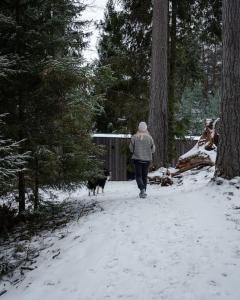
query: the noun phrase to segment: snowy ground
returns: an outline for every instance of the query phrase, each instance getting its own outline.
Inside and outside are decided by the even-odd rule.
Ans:
[[[60,249],[60,254],[54,260],[49,253],[51,248],[42,251],[37,261],[37,269],[27,273],[25,279],[17,285],[11,287],[7,293],[1,296],[1,300],[63,300],[67,299],[72,300],[134,299],[141,300],[197,300],[225,299],[240,300],[240,200],[239,179],[231,185],[227,183],[218,186],[208,183],[213,173],[205,171],[195,174],[189,173],[184,176],[183,183],[171,187],[149,186],[147,199],[138,199],[135,182],[107,182],[105,194],[96,196],[104,210],[88,216],[70,224],[67,230],[68,234],[63,239],[55,240],[51,250]],[[87,199],[87,191],[79,194],[79,201]],[[4,287],[0,283],[0,290]]]

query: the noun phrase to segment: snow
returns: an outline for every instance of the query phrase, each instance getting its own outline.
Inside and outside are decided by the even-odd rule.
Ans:
[[[87,189],[84,185],[82,188],[80,188],[73,192],[74,191],[66,191],[48,188],[43,190],[44,189],[40,189],[40,195],[41,199],[44,199],[44,201],[54,201],[61,202],[75,199],[79,199],[80,196],[86,195],[87,191]],[[4,204],[11,208],[18,209],[18,203],[14,200],[15,198],[14,193],[9,193],[8,195],[0,197],[0,205],[4,205]],[[29,201],[28,196],[31,192],[32,191],[28,190],[27,189],[28,193],[26,193],[26,208],[30,208],[33,204]]]
[[[200,136],[195,136],[189,135],[191,136],[185,136],[184,138],[188,140],[192,140],[197,141],[200,139]],[[182,139],[180,138],[175,138],[178,139]]]
[[[200,147],[197,143],[194,147],[184,154],[180,156],[179,160],[184,160],[188,158],[190,158],[195,156],[204,157],[202,158],[208,157],[215,165],[217,153],[217,148],[209,151],[204,148],[205,145],[201,146]]]
[[[179,159],[180,160],[184,160],[196,156],[205,158],[209,158],[213,164],[215,164],[217,156],[217,148],[214,149],[209,151],[204,148],[206,146],[204,145],[199,146],[198,143],[194,146],[194,147],[187,152],[180,156]]]
[[[80,197],[86,195],[87,191],[87,187],[83,186],[82,187],[74,191],[65,191],[53,189],[40,190],[41,199],[42,198],[45,200],[52,200],[62,202],[62,201],[75,200],[75,199],[79,200]]]
[[[94,132],[93,137],[102,137],[106,138],[104,137],[115,138],[131,138],[132,135],[130,134],[120,134],[114,133],[116,134],[112,133],[95,133]],[[200,137],[201,136],[185,136],[184,138],[187,140],[194,140],[198,141]],[[181,138],[177,138],[175,139],[179,139]]]
[[[170,187],[161,187],[156,185],[148,187],[148,196],[145,200],[139,198],[135,182],[107,182],[105,193],[94,197],[105,210],[83,217],[77,222],[72,222],[66,229],[66,238],[54,240],[54,245],[42,251],[37,261],[37,268],[26,273],[25,279],[20,283],[14,286],[7,286],[8,292],[2,296],[0,300],[58,300],[70,299],[75,300],[130,299],[145,300],[158,299],[171,300],[205,300],[220,299],[238,300],[240,293],[239,277],[240,273],[240,200],[240,177],[229,182],[222,180],[220,186],[209,181],[213,177],[214,168],[207,168],[202,171],[190,171],[184,174],[182,179],[175,179],[175,184]],[[73,197],[79,201],[88,201],[87,191],[82,190]],[[60,255],[53,259],[53,254],[60,249]],[[3,281],[0,285],[0,292],[3,287]]]
[[[131,138],[132,135],[130,134],[117,134],[101,133],[97,133],[93,134],[93,137],[97,137],[110,138],[127,138],[127,139]]]
[[[176,169],[172,167],[168,168],[161,167],[163,168],[160,168],[148,174],[149,179],[150,178],[153,178],[157,176],[162,177],[168,175],[169,172],[171,174],[176,172]]]

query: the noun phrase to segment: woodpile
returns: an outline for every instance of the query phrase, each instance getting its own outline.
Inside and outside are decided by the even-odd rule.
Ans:
[[[171,173],[168,169],[162,168],[160,170],[156,171],[152,174],[149,174],[148,178],[149,180],[149,184],[157,184],[163,186],[169,186],[173,184],[173,182],[171,178]]]
[[[164,176],[162,177],[158,176],[154,176],[156,177],[149,178],[149,183],[152,184],[158,184],[162,186],[169,186],[173,184],[173,182],[170,176]]]

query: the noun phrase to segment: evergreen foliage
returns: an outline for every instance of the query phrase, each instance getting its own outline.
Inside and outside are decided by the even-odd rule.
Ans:
[[[16,181],[17,175],[20,170],[25,167],[30,156],[30,153],[26,153],[20,154],[18,150],[19,150],[21,142],[15,142],[11,139],[4,137],[4,130],[6,125],[4,121],[5,115],[0,115],[0,196],[2,196],[16,187]]]
[[[102,70],[90,67],[83,67],[82,51],[86,45],[87,34],[85,28],[86,22],[81,21],[81,13],[86,7],[77,1],[65,0],[44,0],[40,1],[24,0],[5,0],[0,2],[0,22],[2,30],[0,36],[0,85],[1,113],[8,113],[6,119],[8,136],[15,140],[25,140],[18,149],[20,154],[31,150],[31,159],[27,166],[27,170],[21,169],[19,173],[19,199],[20,211],[25,210],[25,189],[30,187],[34,196],[34,205],[36,209],[39,204],[39,188],[45,186],[60,186],[66,188],[72,188],[86,180],[89,175],[89,170],[96,173],[98,166],[96,159],[98,148],[92,144],[90,133],[92,128],[93,116],[101,110],[102,94],[98,93],[100,84],[95,74]]]
[[[100,66],[110,66],[115,80],[114,84],[108,88],[106,97],[107,99],[104,106],[105,112],[99,117],[97,125],[98,130],[111,132],[114,131],[135,131],[137,121],[141,119],[146,119],[148,110],[149,87],[150,69],[150,55],[151,51],[150,47],[151,35],[151,22],[150,1],[122,1],[122,10],[120,11],[115,9],[114,2],[110,0],[107,5],[104,21],[100,25],[102,33],[99,45]]]
[[[188,135],[199,136],[203,133],[202,132],[206,119],[216,119],[219,117],[220,109],[220,93],[221,92],[217,91],[213,94],[208,96],[207,103],[203,96],[203,85],[199,82],[192,87],[186,88],[182,96],[180,110],[179,108],[178,115],[175,117],[186,122],[182,122],[182,126],[184,126],[184,130],[179,130],[179,136],[181,131]]]

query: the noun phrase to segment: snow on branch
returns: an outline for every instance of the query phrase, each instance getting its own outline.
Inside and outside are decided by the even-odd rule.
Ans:
[[[18,172],[25,169],[27,161],[30,157],[30,152],[20,153],[20,149],[22,141],[16,142],[9,138],[5,138],[3,134],[3,130],[5,126],[4,118],[7,114],[2,114],[0,117],[0,194],[10,190],[16,177]]]

